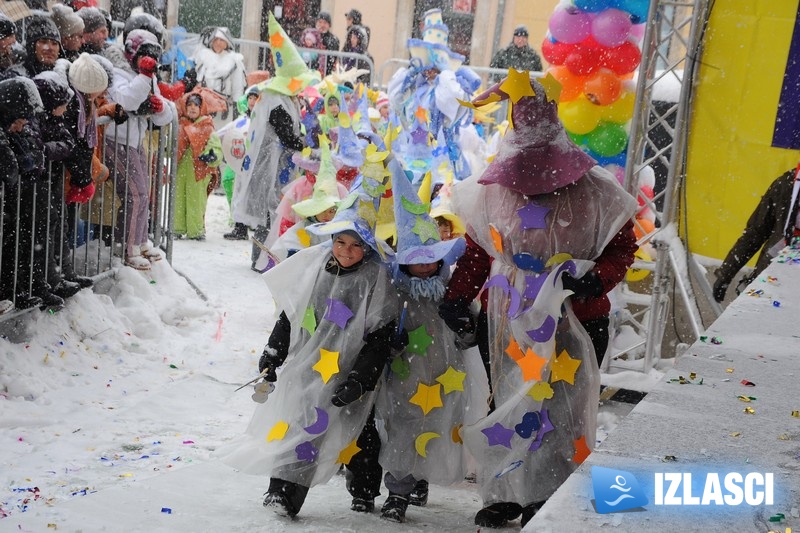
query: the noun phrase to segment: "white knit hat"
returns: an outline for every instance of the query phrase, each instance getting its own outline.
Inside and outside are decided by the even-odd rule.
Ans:
[[[108,77],[104,68],[87,53],[82,53],[72,64],[69,70],[69,78],[70,82],[75,89],[85,94],[97,93],[106,89],[108,85]]]

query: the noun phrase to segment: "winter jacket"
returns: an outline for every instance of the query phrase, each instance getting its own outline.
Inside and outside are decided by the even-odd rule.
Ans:
[[[186,117],[180,117],[180,130],[178,142],[178,160],[182,159],[186,152],[187,148],[191,148],[195,178],[199,182],[213,172],[212,168],[220,165],[222,161],[221,145],[214,131],[214,124],[210,116],[202,116],[194,121]],[[215,150],[216,159],[210,162],[206,162],[199,159],[201,156]]]
[[[0,130],[0,182],[8,189],[15,187],[19,179],[19,170],[16,158],[8,136],[5,131]]]
[[[343,52],[355,53],[364,55],[372,59],[372,56],[368,53],[369,37],[367,29],[361,26],[353,25],[348,30],[342,49]],[[362,69],[369,70],[370,73],[360,75],[355,81],[370,85],[371,71],[370,64],[367,60],[350,57],[344,57],[341,62],[346,70],[355,69]],[[351,46],[350,39],[351,35],[357,35],[358,41],[357,46]]]
[[[611,240],[596,259],[592,271],[598,274],[603,284],[603,295],[596,298],[572,299],[572,308],[579,322],[608,316],[610,312],[610,302],[606,294],[622,281],[628,269],[633,264],[633,255],[638,249],[632,221],[628,221]],[[469,303],[476,297],[489,276],[492,259],[471,237],[466,235],[467,247],[465,253],[460,259],[451,279],[448,284],[445,301],[461,300]],[[487,308],[487,291],[482,291],[481,296],[482,310]]]
[[[128,120],[123,124],[119,125],[112,123],[106,127],[106,136],[121,144],[125,144],[132,147],[140,147],[148,128],[148,118],[157,126],[163,126],[169,124],[173,118],[171,106],[160,96],[160,92],[154,82],[154,78],[126,71],[115,66],[114,70],[113,83],[108,92],[110,99],[121,106],[129,116]],[[163,108],[161,112],[152,114],[138,114],[141,106],[153,94],[162,100]]]
[[[195,66],[199,83],[216,91],[225,96],[229,103],[229,110],[234,107],[236,102],[244,93],[246,89],[246,74],[242,55],[234,51],[226,50],[218,54],[206,47],[200,47],[194,55]]]
[[[542,63],[540,58],[536,51],[529,46],[517,47],[512,43],[508,46],[498,51],[492,59],[490,66],[492,68],[499,68],[503,69],[514,68],[518,70],[537,71],[542,71]],[[495,79],[499,79],[504,76],[495,76]]]
[[[340,46],[339,39],[329,31],[322,34],[321,38],[323,46],[326,50],[338,51]],[[325,75],[330,74],[334,71],[334,67],[336,62],[336,57],[332,55],[326,55],[326,66]]]
[[[716,272],[716,277],[724,283],[730,283],[742,267],[761,249],[754,271],[756,276],[769,265],[773,257],[770,250],[784,238],[784,229],[788,216],[791,220],[787,228],[790,233],[793,229],[798,207],[796,203],[790,215],[789,211],[797,169],[792,169],[779,176],[769,187],[751,215],[741,235],[725,258],[722,265]]]

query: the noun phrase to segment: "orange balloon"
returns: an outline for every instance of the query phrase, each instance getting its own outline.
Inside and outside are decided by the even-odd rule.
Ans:
[[[583,91],[586,77],[574,75],[568,68],[562,66],[552,67],[549,71],[558,82],[562,85],[559,102],[567,102],[577,99]]]
[[[647,219],[636,219],[634,225],[634,230],[636,237],[637,241],[641,239],[646,235],[650,234],[655,230],[655,226],[653,222]]]
[[[620,80],[610,69],[601,69],[589,77],[584,84],[584,92],[588,100],[596,105],[606,106],[611,104],[619,98],[622,90],[622,85]]]

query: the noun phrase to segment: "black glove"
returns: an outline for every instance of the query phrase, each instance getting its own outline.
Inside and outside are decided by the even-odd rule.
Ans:
[[[568,272],[563,273],[562,278],[563,288],[566,290],[571,290],[576,298],[597,298],[603,294],[604,288],[601,280],[595,271],[590,271],[580,278],[575,278]]]
[[[116,125],[120,125],[126,122],[128,118],[127,114],[120,104],[115,104],[114,111],[111,118],[112,118]]]
[[[448,327],[458,335],[462,335],[474,333],[475,329],[474,318],[470,312],[468,303],[464,300],[458,299],[459,300],[446,301],[441,304],[438,309],[438,313]]]
[[[185,93],[191,92],[196,86],[198,82],[196,69],[193,67],[185,72],[184,76],[182,80],[185,86]]]
[[[392,336],[390,343],[390,347],[391,353],[394,356],[398,355],[404,351],[407,346],[409,342],[409,338],[407,330],[404,329]]]
[[[721,303],[723,302],[725,298],[726,292],[729,286],[729,282],[727,282],[721,279],[717,279],[713,287],[713,297],[716,302]]]
[[[258,367],[260,373],[264,373],[266,369],[264,379],[269,382],[275,382],[277,379],[276,370],[280,365],[277,360],[278,358],[276,350],[268,346],[266,346],[260,358]]]
[[[135,113],[136,115],[143,116],[148,116],[154,114],[153,106],[150,99],[148,97],[140,104]]]
[[[217,161],[217,157],[213,149],[211,151],[210,149],[207,153],[201,154],[197,159],[207,164],[209,164],[213,163]]]
[[[337,387],[331,400],[332,404],[337,407],[343,407],[359,399],[363,394],[364,390],[362,384],[357,380],[352,377],[347,377],[349,378]]]

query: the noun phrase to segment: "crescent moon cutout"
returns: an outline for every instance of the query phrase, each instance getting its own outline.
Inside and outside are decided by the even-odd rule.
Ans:
[[[315,407],[317,414],[317,418],[316,422],[304,428],[305,431],[310,434],[315,435],[323,433],[327,429],[329,422],[329,416],[327,412],[319,407]]]
[[[415,447],[418,454],[423,457],[426,457],[427,452],[426,448],[427,444],[431,439],[440,437],[439,433],[431,432],[426,432],[419,435],[415,440]]]

